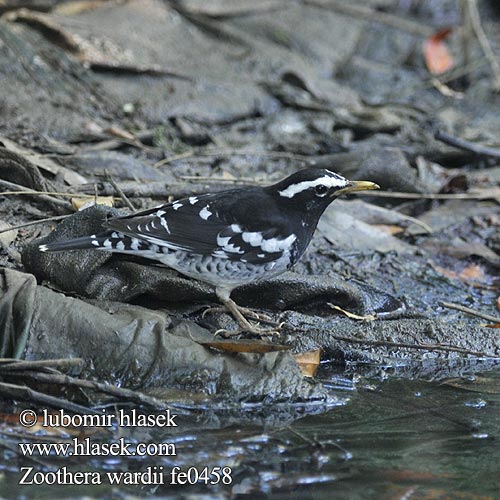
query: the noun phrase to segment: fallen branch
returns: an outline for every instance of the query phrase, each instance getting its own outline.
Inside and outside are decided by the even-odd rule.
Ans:
[[[457,352],[457,353],[486,358],[499,358],[497,356],[483,352],[474,351],[464,348],[456,346],[439,344],[413,344],[380,340],[361,339],[354,337],[346,337],[333,334],[329,334],[330,337],[336,340],[343,342],[360,345],[381,346],[381,347],[398,348],[412,349],[430,351]],[[287,326],[287,329],[303,333],[306,329],[289,326]]]
[[[485,33],[482,27],[476,0],[469,0],[466,4],[467,8],[467,12],[470,20],[472,29],[476,36],[485,56],[489,62],[493,73],[494,81],[494,91],[500,92],[500,65],[493,51]]]
[[[20,360],[12,358],[0,358],[0,372],[22,370],[38,370],[41,368],[69,368],[82,367],[85,363],[82,358],[66,358],[58,359],[36,360],[32,361],[26,360]]]
[[[451,303],[443,301],[438,301],[438,304],[443,307],[460,311],[470,315],[484,319],[496,323],[500,323],[500,318],[480,312],[462,305],[458,304]]]
[[[4,398],[19,401],[25,401],[29,403],[59,409],[63,409],[73,413],[82,414],[101,414],[101,412],[86,407],[78,404],[73,403],[64,399],[48,395],[34,390],[28,387],[10,383],[0,382],[0,395]]]
[[[445,132],[437,131],[434,136],[436,140],[438,140],[447,144],[469,152],[472,152],[478,155],[482,156],[486,156],[494,158],[500,158],[500,148],[496,148],[485,146],[463,139],[455,137]]]

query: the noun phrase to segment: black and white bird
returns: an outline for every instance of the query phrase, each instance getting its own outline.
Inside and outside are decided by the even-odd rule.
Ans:
[[[230,295],[233,289],[248,283],[278,275],[291,268],[302,256],[309,244],[321,216],[330,203],[341,195],[357,191],[379,189],[375,183],[367,181],[350,181],[330,170],[319,168],[309,168],[296,172],[278,183],[265,187],[245,187],[181,199],[144,211],[106,221],[102,232],[88,236],[39,246],[40,251],[61,251],[92,248],[106,251],[137,255],[157,261],[185,275],[215,286],[216,295],[232,314],[244,330],[254,332],[260,331],[246,319]]]

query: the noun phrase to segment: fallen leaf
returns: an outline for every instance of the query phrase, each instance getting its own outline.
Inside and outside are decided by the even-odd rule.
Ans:
[[[72,205],[75,210],[80,211],[95,205],[105,205],[110,207],[114,207],[114,200],[113,196],[100,196],[96,197],[92,196],[93,197],[85,197],[81,198],[79,197],[71,198]]]
[[[6,247],[16,239],[18,232],[17,228],[16,230],[7,231],[2,233],[0,233],[0,247]],[[8,229],[12,226],[5,222],[0,220],[0,231],[7,229]]]
[[[372,321],[376,319],[376,316],[372,315],[367,315],[363,316],[355,314],[345,310],[338,306],[330,303],[326,303],[329,307],[342,313],[351,319],[360,320]]]
[[[405,231],[400,226],[394,225],[378,224],[374,224],[371,226],[377,228],[380,230],[385,233],[392,235],[399,234]]]
[[[428,38],[423,43],[423,52],[425,63],[428,69],[432,74],[437,75],[444,73],[453,67],[453,60],[444,41],[452,31],[451,28],[445,28],[438,31]]]
[[[115,126],[112,126],[108,128],[104,131],[119,138],[128,140],[133,141],[137,140],[135,136],[129,132],[119,127]]]
[[[483,268],[480,266],[475,264],[471,264],[463,269],[461,273],[460,273],[458,277],[463,280],[467,280],[483,282],[487,279],[486,278]]]
[[[498,323],[496,324],[481,324],[480,326],[488,328],[500,329],[500,324]]]
[[[304,377],[314,377],[320,363],[321,348],[316,350],[303,352],[304,353],[295,354],[294,357],[301,370]]]
[[[240,353],[265,353],[279,351],[289,350],[292,348],[287,345],[275,344],[259,340],[208,340],[210,341],[199,340],[192,338],[197,343],[204,346],[222,350],[227,352]]]
[[[497,308],[500,309],[500,295],[497,299]]]

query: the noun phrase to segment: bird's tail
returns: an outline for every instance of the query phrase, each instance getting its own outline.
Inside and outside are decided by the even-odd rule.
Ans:
[[[100,234],[82,237],[63,241],[57,241],[50,243],[42,244],[38,247],[40,252],[54,252],[95,248],[106,248],[106,242],[111,240],[111,232],[105,232]]]

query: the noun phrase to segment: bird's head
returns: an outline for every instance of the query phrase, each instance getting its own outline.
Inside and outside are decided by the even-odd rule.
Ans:
[[[369,181],[350,181],[341,176],[327,169],[319,168],[309,168],[297,172],[268,188],[280,205],[284,205],[297,210],[310,212],[315,215],[320,216],[329,204],[339,196],[353,192],[367,190],[379,189],[378,185]]]

